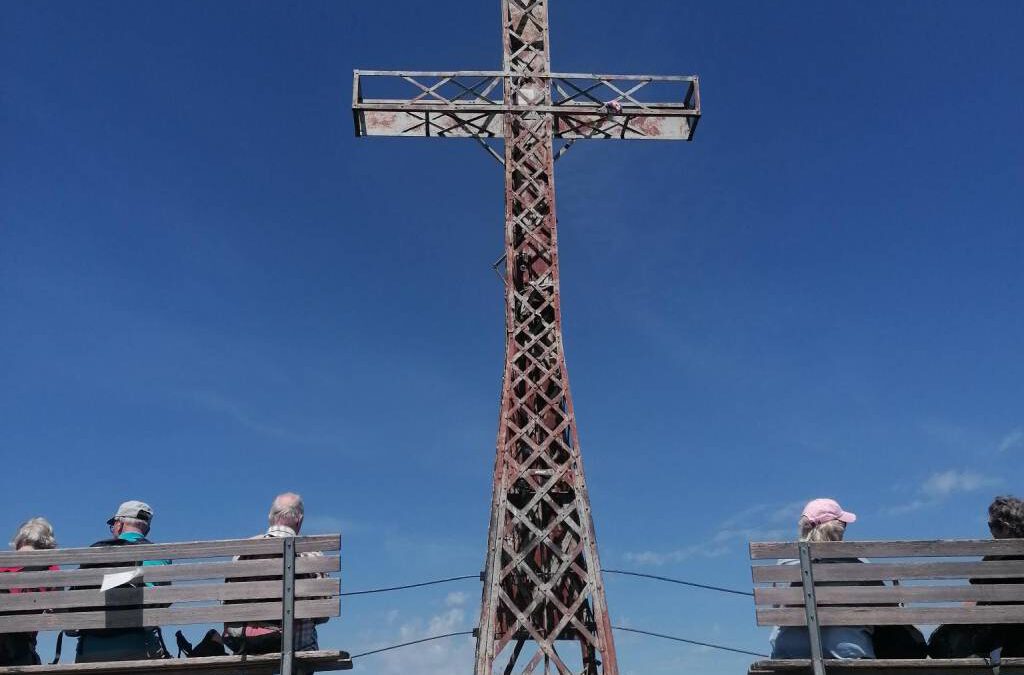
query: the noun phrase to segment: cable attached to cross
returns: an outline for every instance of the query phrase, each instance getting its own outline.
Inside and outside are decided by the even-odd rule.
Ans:
[[[687,644],[740,654],[768,658],[767,654],[711,643],[705,642],[643,630],[619,626],[611,626],[615,630],[634,633]],[[354,659],[385,652],[405,647],[452,637],[476,634],[476,630],[468,630],[442,634],[380,648],[353,655],[349,658]]]
[[[441,584],[470,579],[480,579],[480,574],[466,575],[446,578],[410,584],[397,586],[354,591],[340,593],[341,596],[351,596],[372,594],[416,588]]]
[[[696,588],[730,594],[752,597],[754,593],[745,591],[668,577],[624,570],[604,569],[604,573],[639,577]],[[480,574],[472,574],[452,577],[397,586],[370,589],[340,593],[341,596],[356,596],[410,589],[448,583],[465,580],[481,578]]]

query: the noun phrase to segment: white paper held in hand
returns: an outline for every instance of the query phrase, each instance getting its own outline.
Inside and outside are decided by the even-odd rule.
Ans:
[[[129,571],[107,574],[104,575],[100,589],[103,592],[126,585],[142,576],[142,567],[137,567]]]

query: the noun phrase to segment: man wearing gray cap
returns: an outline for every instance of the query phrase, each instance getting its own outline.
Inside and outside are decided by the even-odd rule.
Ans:
[[[76,652],[76,663],[91,662],[169,658],[159,627],[136,628],[88,630],[79,631]],[[115,513],[107,522],[113,537],[93,543],[93,547],[127,546],[152,543],[147,538],[153,516],[153,509],[143,501],[131,500],[121,504]],[[170,560],[150,560],[125,564],[124,566],[150,566],[171,564]],[[120,609],[143,609],[139,606]],[[147,582],[146,587],[155,585]],[[102,563],[101,567],[110,566]]]

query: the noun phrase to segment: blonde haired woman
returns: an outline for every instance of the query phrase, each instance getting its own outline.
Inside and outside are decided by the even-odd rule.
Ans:
[[[36,633],[32,632],[0,634],[0,666],[29,665],[39,665],[40,661],[36,648]],[[11,542],[11,548],[17,551],[56,549],[57,544],[52,526],[45,518],[37,517],[28,520],[20,526]],[[8,572],[37,571],[38,568],[14,567],[0,568],[0,573]],[[41,591],[49,589],[35,588],[31,589],[13,588],[6,591],[12,594]],[[57,570],[57,566],[51,566],[49,570]]]
[[[831,499],[814,499],[805,506],[798,523],[800,541],[819,542],[842,541],[847,525],[857,520],[855,514],[844,511],[836,501]],[[859,658],[875,658],[871,626],[828,626],[821,628],[822,650],[826,658],[854,659]],[[772,659],[810,658],[810,642],[807,627],[786,626],[775,628],[771,637]],[[833,562],[860,562],[852,559],[830,561]],[[799,564],[795,560],[782,562],[782,564]]]

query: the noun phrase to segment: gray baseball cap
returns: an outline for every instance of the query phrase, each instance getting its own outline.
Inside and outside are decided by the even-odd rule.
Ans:
[[[107,522],[108,525],[113,525],[116,519],[123,517],[130,518],[134,518],[148,522],[150,522],[153,516],[153,510],[149,505],[141,501],[135,500],[130,500],[121,504],[114,515]]]

